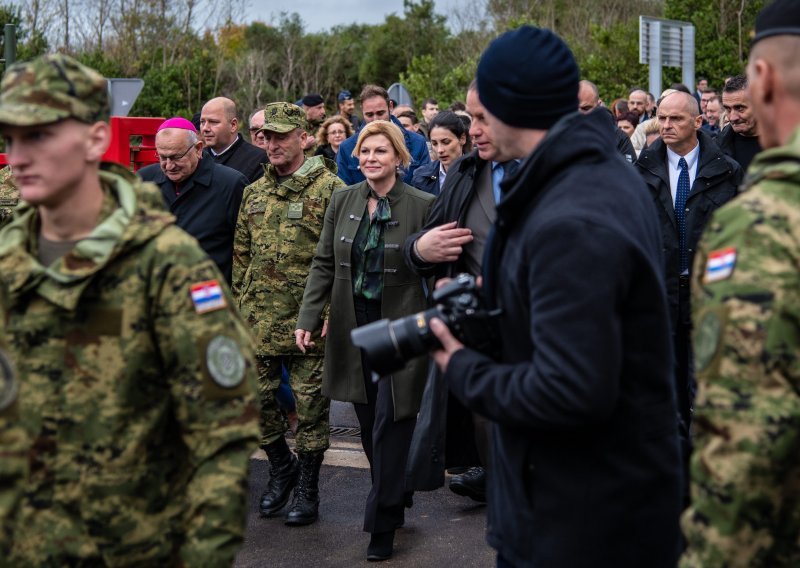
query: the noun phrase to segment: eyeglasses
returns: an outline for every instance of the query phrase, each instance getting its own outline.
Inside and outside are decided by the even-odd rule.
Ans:
[[[343,136],[345,135],[345,130],[328,130],[328,136],[334,136],[338,135]]]
[[[179,155],[165,156],[158,154],[156,155],[161,163],[165,163],[169,161],[176,162],[180,160],[186,156],[190,150],[196,146],[193,144]]]

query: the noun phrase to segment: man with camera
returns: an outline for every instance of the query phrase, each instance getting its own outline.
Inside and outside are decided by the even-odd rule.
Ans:
[[[608,145],[612,126],[599,113],[575,114],[579,74],[574,58],[562,40],[548,30],[525,26],[496,38],[483,55],[478,67],[478,92],[499,151],[524,161],[504,182],[483,268],[484,297],[489,309],[502,309],[499,319],[501,354],[497,359],[465,346],[436,318],[430,325],[443,347],[432,354],[453,392],[469,408],[494,422],[488,489],[488,541],[498,552],[498,566],[577,566],[620,565],[674,566],[680,550],[679,522],[681,479],[669,322],[661,263],[661,242],[655,209],[640,178]]]

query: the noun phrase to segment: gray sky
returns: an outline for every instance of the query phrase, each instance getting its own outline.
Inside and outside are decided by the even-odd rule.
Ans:
[[[367,24],[381,24],[387,15],[393,13],[399,16],[403,15],[403,0],[251,0],[248,18],[244,18],[245,23],[258,20],[268,24],[277,22],[280,12],[298,13],[303,20],[306,32],[317,32],[327,30],[337,25],[354,23]],[[436,0],[436,11],[443,14],[448,5],[452,5],[455,0]]]

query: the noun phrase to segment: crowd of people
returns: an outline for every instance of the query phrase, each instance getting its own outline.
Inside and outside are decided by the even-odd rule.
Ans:
[[[299,527],[316,522],[320,514],[319,473],[330,442],[330,400],[353,403],[373,482],[363,511],[369,561],[387,560],[415,492],[444,486],[475,501],[488,503],[487,539],[497,551],[497,566],[792,566],[800,563],[797,475],[800,408],[800,250],[800,157],[800,4],[776,0],[759,13],[746,72],[728,76],[717,91],[702,77],[693,91],[677,83],[656,97],[639,87],[606,105],[595,83],[583,78],[567,45],[551,31],[526,25],[497,37],[484,51],[463,103],[441,111],[436,99],[425,99],[420,112],[395,102],[378,84],[337,93],[337,114],[327,117],[325,98],[316,92],[250,112],[244,137],[235,101],[216,96],[194,117],[165,119],[154,138],[158,162],[134,173],[101,159],[111,140],[106,79],[64,54],[49,55],[10,67],[0,86],[0,121],[9,163],[0,181],[0,565],[230,565],[243,539],[249,455],[260,446],[269,460],[269,481],[257,504],[261,516]],[[421,312],[431,305],[433,291],[462,272],[478,277],[481,301],[493,318],[481,350],[442,319],[416,320],[436,337],[429,357],[411,358],[400,371],[381,377],[349,336],[356,327]]]

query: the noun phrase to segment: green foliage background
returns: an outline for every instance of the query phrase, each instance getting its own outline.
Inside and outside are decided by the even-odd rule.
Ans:
[[[242,115],[275,100],[296,100],[309,92],[322,92],[333,112],[337,92],[344,87],[356,94],[366,82],[387,86],[400,80],[418,103],[430,96],[438,99],[442,108],[463,98],[482,51],[498,34],[527,22],[552,29],[568,40],[581,69],[582,77],[597,83],[604,101],[626,96],[631,86],[647,86],[648,68],[638,63],[638,16],[646,15],[692,22],[696,27],[696,75],[708,77],[712,86],[720,87],[725,76],[743,72],[756,15],[766,0],[466,0],[458,13],[439,15],[432,0],[404,0],[403,14],[388,14],[382,24],[338,26],[320,33],[306,33],[300,14],[282,14],[272,26],[261,22],[227,25],[200,33],[181,26],[177,17],[157,12],[158,2],[144,2],[150,11],[111,15],[108,33],[94,43],[85,41],[80,45],[52,46],[40,31],[28,29],[20,4],[11,1],[0,5],[0,24],[11,23],[18,25],[18,59],[23,60],[56,48],[69,52],[108,76],[145,78],[145,87],[130,113],[139,116],[192,116],[211,96],[229,96],[238,102]],[[664,84],[680,80],[680,69],[664,69]]]

